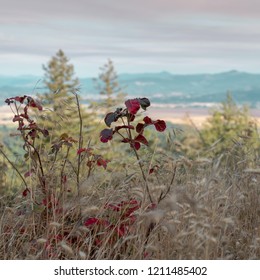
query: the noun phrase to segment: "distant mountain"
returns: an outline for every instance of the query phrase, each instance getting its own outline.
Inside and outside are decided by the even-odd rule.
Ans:
[[[212,74],[176,75],[167,72],[153,73],[125,74],[119,75],[119,82],[124,91],[131,97],[140,97],[145,96],[151,99],[152,103],[157,103],[163,105],[175,104],[177,106],[207,106],[210,104],[218,103],[224,100],[227,92],[231,92],[234,98],[238,104],[248,103],[253,108],[260,107],[260,74],[252,74],[233,70],[228,72]],[[41,77],[31,76],[8,77],[0,76],[0,89],[1,105],[4,102],[5,98],[16,95],[27,94],[34,94],[44,92],[43,85],[41,81]],[[99,99],[99,93],[92,78],[81,78],[81,94],[84,100],[95,99]]]

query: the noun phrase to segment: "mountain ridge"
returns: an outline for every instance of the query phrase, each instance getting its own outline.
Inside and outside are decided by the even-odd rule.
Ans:
[[[151,99],[152,102],[168,104],[166,103],[184,103],[188,105],[197,102],[202,103],[217,103],[224,100],[227,92],[231,92],[236,102],[240,104],[246,103],[253,108],[260,106],[260,74],[243,72],[235,70],[225,72],[200,74],[173,74],[167,71],[163,71],[156,73],[125,73],[118,75],[119,83],[123,91],[127,93],[129,97],[145,96]],[[44,92],[44,86],[42,82],[43,78],[38,76],[28,75],[16,76],[16,77],[0,75],[0,104],[3,103],[4,99],[13,95],[34,94]],[[80,79],[81,96],[84,100],[93,99],[98,99],[100,96],[94,82],[94,78],[84,77]]]

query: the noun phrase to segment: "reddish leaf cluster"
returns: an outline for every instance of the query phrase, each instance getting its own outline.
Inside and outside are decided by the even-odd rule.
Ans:
[[[9,105],[14,104],[15,104],[17,113],[13,118],[13,122],[18,122],[18,127],[17,129],[21,131],[27,131],[29,132],[25,136],[27,140],[29,137],[34,140],[37,136],[38,138],[39,131],[45,137],[49,135],[48,130],[39,128],[35,121],[30,118],[28,114],[28,110],[31,106],[31,108],[36,108],[40,111],[43,109],[39,102],[35,100],[31,97],[26,95],[22,96],[18,96],[9,98],[4,101]],[[22,114],[19,112],[20,106],[21,105],[17,106],[17,102],[24,105]],[[28,123],[27,125],[24,123]]]
[[[146,98],[138,98],[134,99],[130,99],[125,101],[126,109],[118,108],[115,112],[111,112],[107,114],[104,120],[106,125],[110,127],[112,123],[118,121],[118,119],[122,119],[123,125],[117,126],[113,128],[108,129],[108,128],[102,130],[100,134],[100,142],[106,143],[113,139],[113,135],[116,133],[123,138],[121,142],[130,144],[130,147],[136,150],[140,150],[141,144],[148,146],[148,142],[143,134],[144,128],[150,125],[154,125],[157,131],[162,132],[166,129],[166,123],[162,120],[158,120],[154,121],[147,117],[143,119],[144,123],[138,123],[136,128],[132,125],[129,124],[134,121],[136,115],[140,108],[144,110],[150,106],[150,101]],[[132,138],[131,130],[133,130],[135,129],[138,135]],[[125,136],[118,130],[122,129],[126,130],[128,136]],[[126,121],[123,119],[126,118]]]
[[[5,104],[6,103],[9,105],[13,103],[18,102],[21,104],[22,104],[26,103],[26,107],[25,111],[26,113],[29,107],[36,108],[39,110],[41,110],[43,109],[39,102],[35,100],[31,97],[26,95],[23,96],[19,96],[8,98],[5,100]]]
[[[156,173],[158,171],[159,167],[160,166],[157,165],[153,166],[153,167],[149,169],[149,174]]]
[[[108,213],[107,217],[111,217],[111,220],[102,218],[92,217],[88,218],[84,223],[85,226],[95,230],[96,234],[98,232],[97,239],[96,237],[95,244],[101,246],[103,239],[107,238],[107,236],[110,236],[110,243],[116,242],[119,238],[126,237],[131,231],[131,229],[136,221],[136,217],[135,213],[140,207],[140,202],[134,199],[132,199],[128,201],[121,201],[120,203],[116,204],[107,203],[104,208],[115,213],[117,213],[116,217]]]
[[[141,144],[143,144],[147,146],[148,146],[148,142],[146,138],[141,134],[139,134],[132,140],[128,138],[125,138],[121,141],[124,143],[129,143],[131,147],[137,150],[139,150],[141,146]]]
[[[78,150],[77,153],[79,155],[83,153],[87,156],[87,165],[91,170],[93,167],[93,165],[101,166],[105,169],[107,168],[107,164],[111,161],[110,160],[106,160],[100,155],[94,154],[92,148],[82,148]]]
[[[146,108],[150,106],[150,102],[149,99],[145,98],[138,98],[134,99],[131,99],[126,101],[125,104],[127,108],[129,113],[134,115],[139,111],[140,107],[144,110],[146,110]]]
[[[146,110],[146,108],[150,106],[150,101],[146,98],[138,98],[134,99],[130,99],[126,101],[125,102],[126,107],[125,109],[119,108],[116,109],[116,111],[108,113],[105,117],[104,121],[107,126],[110,127],[112,123],[112,122],[116,122],[119,118],[127,117],[129,122],[130,122],[134,121],[135,117],[135,114],[139,111],[140,107],[145,110]]]
[[[138,100],[136,99],[129,99],[131,100],[127,100],[125,103],[125,104],[127,108],[129,113],[134,115],[138,112],[140,108],[140,104]]]
[[[136,131],[139,133],[143,133],[143,132],[145,128],[146,127],[150,125],[154,125],[156,130],[160,132],[163,132],[166,128],[166,124],[164,120],[158,120],[154,121],[150,118],[147,116],[143,118],[144,123],[138,123],[136,127]]]
[[[74,139],[75,138],[69,136],[67,133],[63,133],[59,138],[57,141],[53,142],[53,144],[51,148],[52,148],[52,153],[57,153],[62,147],[63,146],[72,147],[73,144],[78,142],[78,140]]]
[[[104,143],[109,142],[107,141],[112,140],[114,132],[114,130],[112,129],[105,129],[101,131],[100,136],[100,141]]]

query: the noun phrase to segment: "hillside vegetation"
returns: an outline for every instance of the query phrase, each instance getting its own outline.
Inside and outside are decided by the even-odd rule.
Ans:
[[[141,148],[129,146],[122,158],[121,146],[126,144],[116,141],[117,149],[106,143],[79,147],[79,141],[65,134],[60,135],[59,140],[52,142],[52,152],[46,150],[42,138],[48,134],[37,126],[37,138],[32,130],[21,130],[25,148],[25,158],[21,164],[7,159],[4,147],[1,147],[2,161],[2,170],[6,170],[8,177],[1,173],[1,218],[0,249],[1,259],[230,259],[258,259],[260,255],[259,192],[259,136],[250,132],[241,131],[241,135],[233,135],[229,142],[222,145],[215,143],[212,147],[200,146],[201,139],[196,138],[200,150],[188,157],[184,152],[190,144],[190,151],[195,148],[184,139],[182,143],[175,141],[174,134],[165,131],[162,142],[157,138],[151,146],[145,145],[145,139],[140,140]],[[252,146],[253,137],[258,137]],[[113,156],[108,152],[114,149]],[[147,187],[151,196],[147,196]],[[140,154],[137,160],[136,151]],[[193,143],[196,137],[194,132]],[[34,107],[34,102],[29,105]]]
[[[1,144],[0,151],[0,259],[188,259],[260,259],[260,167],[259,156],[260,146],[258,125],[250,116],[246,108],[239,108],[229,94],[220,108],[214,110],[206,125],[199,130],[194,123],[190,129],[181,128],[149,115],[150,101],[147,97],[126,99],[118,108],[112,108],[108,111],[104,110],[104,98],[100,104],[93,104],[92,109],[87,111],[80,106],[80,97],[74,87],[61,93],[55,92],[55,102],[51,102],[51,94],[46,95],[40,101],[28,95],[11,97],[6,100],[6,104],[13,113],[13,121],[16,125],[14,145]],[[114,94],[106,95],[110,103]],[[19,147],[14,153],[13,146]]]

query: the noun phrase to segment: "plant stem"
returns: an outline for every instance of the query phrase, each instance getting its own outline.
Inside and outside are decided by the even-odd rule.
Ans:
[[[134,146],[131,145],[132,148],[138,161],[138,162],[142,175],[143,178],[145,183],[146,192],[148,195],[150,202],[153,203],[152,197],[150,192],[148,184],[147,179],[144,172],[143,167],[140,161],[140,158]],[[131,129],[128,128],[128,132],[131,143],[133,142],[132,134],[131,133]],[[129,118],[129,116],[127,116],[128,127],[130,125]]]
[[[40,183],[41,183],[43,188],[42,189],[43,193],[46,194],[46,185],[45,176],[42,163],[41,158],[41,157],[38,151],[35,147],[35,146],[31,144],[28,140],[24,138],[25,144],[33,149],[33,150],[36,154],[37,156],[40,169],[41,173],[41,177],[39,177]]]
[[[83,146],[83,139],[82,134],[83,128],[83,124],[81,112],[80,105],[77,93],[74,93],[76,100],[78,112],[79,118],[79,137],[79,141],[78,150],[80,150]],[[80,186],[80,174],[81,160],[81,156],[82,155],[78,154],[77,165],[77,171],[76,175],[77,181],[77,189],[78,197],[80,194],[80,190],[79,192]]]
[[[28,187],[28,186],[25,180],[20,172],[16,167],[9,159],[5,153],[4,153],[2,149],[0,149],[1,154],[4,156],[4,157],[9,163],[12,167],[17,173],[22,180],[26,187],[27,189]]]

